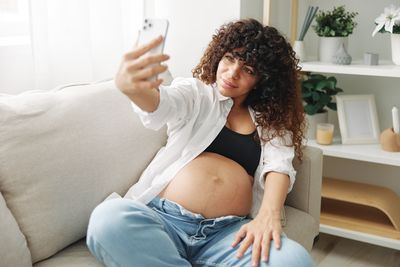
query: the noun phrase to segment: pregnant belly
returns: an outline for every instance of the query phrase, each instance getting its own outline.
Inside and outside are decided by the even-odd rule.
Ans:
[[[222,216],[231,215],[245,216],[249,214],[251,208],[252,198],[252,189],[253,177],[247,174],[244,168],[234,161],[223,156],[213,153],[203,152],[179,171],[172,181],[168,185],[158,196],[165,198],[178,203],[188,210],[201,214],[207,218],[214,218]]]

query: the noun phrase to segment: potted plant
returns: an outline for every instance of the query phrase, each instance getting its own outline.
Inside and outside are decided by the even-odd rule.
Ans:
[[[355,17],[359,14],[356,12],[349,12],[345,10],[345,6],[341,6],[337,7],[334,7],[332,11],[324,11],[320,10],[315,18],[316,24],[312,26],[316,33],[320,37],[319,48],[319,60],[325,62],[331,62],[332,58],[339,49],[343,46],[345,50],[347,50],[348,36],[353,33],[353,31],[357,24],[355,21]]]
[[[328,115],[327,108],[336,111],[337,109],[336,103],[333,100],[333,96],[340,92],[344,91],[342,89],[337,87],[337,80],[334,76],[327,77],[321,74],[306,73],[301,83],[302,93],[302,98],[304,105],[304,110],[306,114],[307,122],[308,125],[307,136],[310,139],[315,139],[316,127],[317,123],[323,123],[328,121]]]
[[[393,4],[389,7],[385,8],[383,13],[375,19],[376,26],[372,34],[373,37],[378,31],[382,33],[387,32],[391,33],[392,58],[393,63],[400,66],[400,7],[395,7]]]

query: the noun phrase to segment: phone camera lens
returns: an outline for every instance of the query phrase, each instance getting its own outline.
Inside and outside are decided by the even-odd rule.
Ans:
[[[152,24],[150,23],[147,25],[150,27],[152,27]]]
[[[147,27],[145,26],[143,26],[143,30],[146,30]]]

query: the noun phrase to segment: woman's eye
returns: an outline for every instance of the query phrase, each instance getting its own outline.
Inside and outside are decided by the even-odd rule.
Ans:
[[[226,57],[224,58],[231,62],[235,61],[234,60],[233,56],[232,56],[228,54],[228,55],[223,56]]]
[[[251,68],[245,67],[244,70],[247,74],[251,75],[255,75],[255,73]]]

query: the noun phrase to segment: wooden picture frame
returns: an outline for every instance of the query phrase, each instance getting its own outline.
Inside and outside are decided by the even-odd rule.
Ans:
[[[368,94],[364,95],[336,95],[337,108],[340,132],[341,132],[342,144],[366,144],[379,143],[379,139],[380,131],[374,95]]]
[[[290,21],[291,19],[290,30],[290,41],[293,46],[297,36],[298,18],[299,0],[292,0],[290,1],[291,5],[291,11],[290,9],[291,14]],[[263,0],[263,24],[266,25],[270,25],[270,21],[271,3],[272,0]]]

